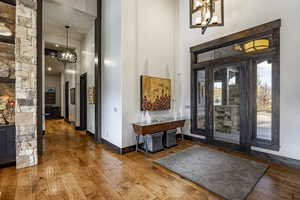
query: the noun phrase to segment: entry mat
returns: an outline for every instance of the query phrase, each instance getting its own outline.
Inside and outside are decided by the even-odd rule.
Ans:
[[[227,154],[227,153],[216,151],[205,147],[197,146],[193,146],[169,155],[156,160],[154,162],[176,173],[182,177],[187,179],[228,200],[242,200],[246,199],[260,179],[264,174],[268,168],[268,165],[250,160]]]

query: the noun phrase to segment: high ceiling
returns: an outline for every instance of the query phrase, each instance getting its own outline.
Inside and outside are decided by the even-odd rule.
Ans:
[[[88,11],[87,7],[96,7],[96,0],[74,0],[70,1],[54,0],[45,0],[43,4],[44,8],[44,30],[46,42],[46,48],[55,49],[55,44],[65,44],[66,30],[64,27],[66,25],[71,25],[71,27],[69,35],[71,40],[75,40],[79,43],[83,36],[91,29],[94,24],[94,21],[96,17],[94,11]],[[63,72],[64,68],[63,64],[59,62],[54,58],[50,56],[45,56],[45,70],[46,74],[51,75],[58,75]],[[50,72],[46,69],[51,66],[52,70]],[[51,35],[56,37],[47,37],[47,36]],[[76,6],[72,5],[72,1],[75,5],[76,2]],[[60,41],[56,40],[61,37]],[[84,6],[88,3],[88,6]],[[91,4],[95,4],[94,6]]]
[[[82,35],[87,33],[93,25],[94,24],[95,16],[92,15],[76,9],[69,7],[66,6],[54,1],[50,0],[46,0],[44,3],[44,19],[45,31],[52,31],[47,28],[48,26],[53,29],[53,26],[58,28],[58,29],[54,31],[58,31],[60,29],[63,35],[65,35],[65,31],[64,26],[67,25],[71,25],[72,34],[73,33],[81,34]]]

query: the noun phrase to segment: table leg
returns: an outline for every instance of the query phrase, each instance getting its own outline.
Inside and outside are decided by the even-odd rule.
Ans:
[[[142,136],[144,137],[145,151],[147,157],[148,155],[148,150],[147,139],[147,135]]]
[[[138,152],[139,140],[139,136],[141,135],[137,134],[136,135],[136,152]]]
[[[184,141],[183,128],[182,126],[181,128],[181,133],[182,141]]]

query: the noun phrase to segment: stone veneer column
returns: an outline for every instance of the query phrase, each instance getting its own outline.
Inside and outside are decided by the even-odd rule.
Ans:
[[[36,74],[37,58],[37,54],[36,50],[37,46],[36,34],[37,30],[36,23],[37,18],[36,9],[37,5],[36,0],[16,0],[16,43],[15,47],[16,73],[16,114],[15,118],[16,128],[16,165],[18,169],[36,165],[38,161],[37,150],[37,134],[36,130],[37,122],[36,114],[37,96],[37,89],[36,84],[37,78]]]

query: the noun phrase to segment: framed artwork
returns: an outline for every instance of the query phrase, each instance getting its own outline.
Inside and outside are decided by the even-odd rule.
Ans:
[[[75,88],[71,88],[70,91],[70,95],[71,99],[69,100],[71,100],[71,104],[74,105],[75,105],[76,101],[75,100]]]
[[[141,110],[144,111],[150,111],[169,110],[171,107],[171,79],[161,78],[146,76],[141,76]]]
[[[88,92],[88,104],[95,104],[95,87],[93,86],[94,87],[89,87]]]

